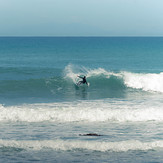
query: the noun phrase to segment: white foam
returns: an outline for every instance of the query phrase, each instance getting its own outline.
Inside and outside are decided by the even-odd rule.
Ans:
[[[63,150],[65,151],[70,150],[89,150],[105,152],[107,151],[124,152],[131,150],[156,150],[159,148],[163,148],[163,141],[143,142],[136,140],[130,140],[115,142],[110,142],[104,141],[100,142],[96,141],[89,141],[69,140],[59,140],[61,139],[55,140],[10,140],[6,140],[0,139],[0,148],[5,147],[19,148],[27,150],[40,150],[44,149]]]
[[[57,122],[93,122],[100,122],[107,121],[124,122],[129,121],[133,122],[140,121],[163,121],[163,111],[161,103],[156,104],[152,102],[141,103],[126,101],[120,101],[108,102],[101,100],[95,101],[80,101],[76,102],[58,103],[33,104],[29,104],[16,106],[11,106],[7,107],[0,105],[0,121],[13,121],[36,122],[46,121]]]
[[[124,77],[124,81],[126,85],[127,86],[132,88],[141,89],[145,91],[150,91],[159,92],[163,93],[163,73],[156,74],[148,73],[150,74],[134,73],[125,72],[123,73]]]

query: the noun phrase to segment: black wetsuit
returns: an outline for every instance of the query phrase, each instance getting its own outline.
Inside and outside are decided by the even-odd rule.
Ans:
[[[79,81],[78,84],[79,86],[81,83],[84,84],[86,83],[88,86],[88,84],[86,80],[86,76],[82,77],[78,76],[79,78],[83,79],[83,81]]]

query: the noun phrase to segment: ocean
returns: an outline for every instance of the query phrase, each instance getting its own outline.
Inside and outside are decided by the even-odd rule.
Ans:
[[[48,162],[71,163],[69,162],[94,163],[108,162],[115,163],[159,163],[163,162],[163,69],[163,37],[0,37],[0,162],[10,163],[11,162],[26,162],[24,163],[39,162],[41,163]],[[85,75],[89,84],[77,86],[76,84],[79,80],[78,75]]]

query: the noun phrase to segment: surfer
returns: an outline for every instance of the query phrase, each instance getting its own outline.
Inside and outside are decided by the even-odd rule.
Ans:
[[[83,84],[87,84],[88,85],[86,78],[86,76],[83,77],[79,76],[77,76],[83,80],[81,81],[79,81],[77,85]]]

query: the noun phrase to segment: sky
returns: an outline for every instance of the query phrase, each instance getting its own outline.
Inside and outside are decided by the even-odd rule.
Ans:
[[[163,0],[0,0],[0,36],[163,36]]]

